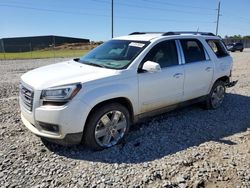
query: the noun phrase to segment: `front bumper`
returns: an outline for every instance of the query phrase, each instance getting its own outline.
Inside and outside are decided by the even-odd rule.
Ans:
[[[82,142],[82,138],[83,134],[82,132],[80,133],[73,133],[65,135],[64,139],[57,139],[45,138],[43,136],[43,139],[46,139],[45,140],[50,142],[53,143],[65,146],[77,145],[81,143]]]
[[[55,135],[53,134],[40,131],[26,119],[25,118],[23,115],[24,114],[21,114],[21,118],[25,126],[33,133],[39,137],[43,138],[48,141],[54,143],[66,146],[71,145],[73,145],[81,143],[83,134],[83,132],[75,133],[71,133],[63,135]]]
[[[33,110],[31,111],[27,110],[23,104],[22,99],[19,100],[21,111],[21,118],[25,126],[33,133],[38,136],[55,143],[66,145],[73,144],[77,144],[81,142],[83,132],[85,123],[88,115],[91,109],[85,102],[76,96],[75,98],[63,106],[50,106],[42,105],[40,99],[40,94],[35,93],[34,99]],[[59,128],[55,130],[57,131],[53,131],[49,129],[45,129],[43,126],[44,124],[48,126],[53,126],[55,125]]]

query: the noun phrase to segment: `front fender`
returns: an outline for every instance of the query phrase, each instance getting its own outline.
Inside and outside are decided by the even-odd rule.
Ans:
[[[101,86],[91,86],[86,88],[86,92],[84,92],[84,96],[83,98],[85,102],[86,103],[92,108],[96,106],[98,104],[104,101],[112,99],[117,98],[123,97],[127,99],[131,102],[133,108],[134,114],[138,114],[138,88],[137,81],[130,79],[125,79],[127,80],[122,82],[124,83],[118,83],[118,81],[114,81],[115,83],[106,84]]]

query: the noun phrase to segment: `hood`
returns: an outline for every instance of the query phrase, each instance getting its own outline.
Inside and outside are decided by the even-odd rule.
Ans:
[[[30,86],[35,89],[38,90],[47,89],[45,88],[51,87],[69,84],[78,82],[82,83],[103,78],[112,76],[117,74],[118,72],[119,71],[113,69],[109,69],[83,64],[76,62],[73,60],[69,61],[46,66],[32,70],[24,74],[21,78],[22,81]]]

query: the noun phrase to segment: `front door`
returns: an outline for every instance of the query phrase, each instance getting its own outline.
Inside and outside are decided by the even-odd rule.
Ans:
[[[156,73],[142,72],[138,73],[139,91],[139,103],[140,113],[144,113],[168,106],[180,102],[183,96],[183,92],[184,72],[183,65],[180,65],[175,41],[173,40],[169,40],[158,43],[154,46],[145,57],[142,63],[144,63],[147,61],[152,61],[160,64],[161,67],[161,71]]]

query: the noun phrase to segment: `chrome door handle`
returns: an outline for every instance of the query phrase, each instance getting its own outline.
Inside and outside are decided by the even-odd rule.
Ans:
[[[212,67],[207,67],[205,70],[208,72],[210,72],[212,69]]]
[[[173,75],[173,77],[178,78],[182,76],[184,74],[180,73],[177,73]]]

